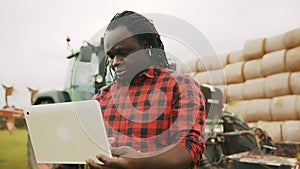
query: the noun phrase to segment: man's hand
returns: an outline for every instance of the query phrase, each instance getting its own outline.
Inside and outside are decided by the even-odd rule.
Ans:
[[[88,159],[86,160],[87,164],[93,168],[98,169],[120,169],[133,168],[135,167],[129,164],[133,164],[129,162],[135,160],[132,158],[139,158],[143,157],[142,153],[137,151],[134,149],[130,147],[126,146],[121,146],[123,147],[111,147],[111,150],[114,157],[112,158],[102,154],[99,154],[96,156],[99,161],[103,163],[104,164],[101,164],[97,163],[91,159]],[[111,144],[113,143],[113,139],[109,138],[110,145]]]
[[[98,160],[104,164],[101,164],[97,163],[91,159],[87,159],[86,161],[89,166],[94,169],[124,169],[131,168],[127,165],[129,164],[128,159],[128,158],[119,157],[115,157],[111,158],[106,156],[102,154],[100,154],[96,156]]]

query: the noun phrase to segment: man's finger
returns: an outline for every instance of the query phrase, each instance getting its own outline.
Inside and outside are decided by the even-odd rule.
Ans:
[[[113,137],[109,137],[108,140],[109,144],[113,144],[115,142],[115,138]]]
[[[128,152],[125,147],[112,147],[111,150],[113,154],[120,156],[125,154],[128,153]]]
[[[111,167],[124,167],[125,162],[123,158],[111,158],[103,154],[99,154],[96,156],[98,159],[98,160],[104,163],[104,166]]]
[[[94,169],[103,169],[103,166],[95,162],[91,159],[87,159],[86,162],[88,165]]]

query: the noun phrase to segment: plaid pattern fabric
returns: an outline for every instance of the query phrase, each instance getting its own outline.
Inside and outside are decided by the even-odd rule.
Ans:
[[[190,153],[193,159],[190,168],[196,168],[196,164],[200,159],[205,146],[204,134],[205,118],[206,115],[204,99],[197,83],[189,76],[167,69],[158,69],[151,67],[135,77],[130,84],[126,85],[119,83],[114,83],[100,89],[96,99],[100,102],[101,108],[106,125],[108,137],[115,137],[115,144],[112,146],[130,146],[142,152],[146,152],[158,150],[172,144],[177,143],[185,147]]]

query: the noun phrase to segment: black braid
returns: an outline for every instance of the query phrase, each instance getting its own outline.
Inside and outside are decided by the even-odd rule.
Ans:
[[[164,46],[156,29],[151,21],[145,17],[139,14],[132,11],[125,11],[121,13],[117,13],[112,19],[109,24],[107,28],[107,32],[108,31],[112,30],[121,25],[125,26],[138,40],[141,43],[145,41],[148,42],[150,47],[154,48],[153,53],[151,58],[154,65],[155,66],[161,68],[169,68],[168,59],[167,61],[166,55],[164,50]]]

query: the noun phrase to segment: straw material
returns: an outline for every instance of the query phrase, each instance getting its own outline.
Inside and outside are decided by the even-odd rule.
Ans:
[[[226,97],[226,102],[236,101],[239,100],[243,100],[243,93],[244,87],[244,83],[237,83],[239,84],[235,84],[227,85],[225,88],[225,92],[224,90]]]
[[[286,50],[282,50],[280,51],[272,52],[264,55],[262,59],[261,68],[261,69],[263,76],[267,76],[273,74],[280,73],[285,71],[285,58]]]
[[[271,121],[272,119],[270,111],[271,101],[271,99],[258,99],[256,100],[252,100],[248,102],[247,108],[245,116],[246,116],[247,122],[256,122],[260,120],[267,121]]]
[[[239,83],[244,82],[244,78],[243,73],[244,62],[239,62],[235,63],[226,65],[224,69],[225,71],[225,76],[226,84],[228,84]]]
[[[300,94],[300,70],[299,72],[295,72],[291,73],[290,81],[290,85],[291,91],[293,94]]]
[[[299,28],[292,30],[285,33],[284,36],[284,42],[285,48],[289,48],[287,49],[292,48],[298,46],[300,46],[300,28]]]
[[[267,53],[276,51],[281,50],[285,48],[284,41],[284,34],[280,34],[282,35],[273,36],[273,37],[266,38],[265,43],[265,52]]]
[[[250,40],[245,43],[244,47],[244,51],[243,56],[245,61],[251,60],[254,59],[260,58],[265,54],[264,49],[265,38],[260,38],[258,39]]]
[[[245,80],[253,79],[262,77],[261,69],[261,65],[262,59],[254,59],[256,60],[252,60],[245,62],[244,67],[243,73]]]
[[[264,86],[265,82],[265,78],[257,78],[259,79],[255,79],[247,80],[245,83],[243,91],[243,98],[247,100],[260,98],[264,98],[265,96],[265,91]]]
[[[238,50],[236,51],[230,52],[228,58],[229,64],[235,63],[237,62],[244,61],[243,54],[243,50]]]
[[[300,71],[300,46],[295,48],[294,48],[287,51],[286,58],[286,67],[288,71]]]
[[[287,121],[283,124],[282,131],[283,137],[283,141],[298,142],[300,142],[300,133],[299,135],[300,127],[300,121]]]
[[[290,72],[284,72],[286,73],[282,73],[268,76],[265,81],[264,89],[265,91],[265,96],[269,98],[271,97],[280,96],[291,94],[290,85],[289,86],[290,80]]]
[[[297,120],[296,106],[297,96],[298,95],[289,95],[285,96],[277,97],[273,98],[271,105],[271,112],[272,120],[275,121],[293,120]]]

